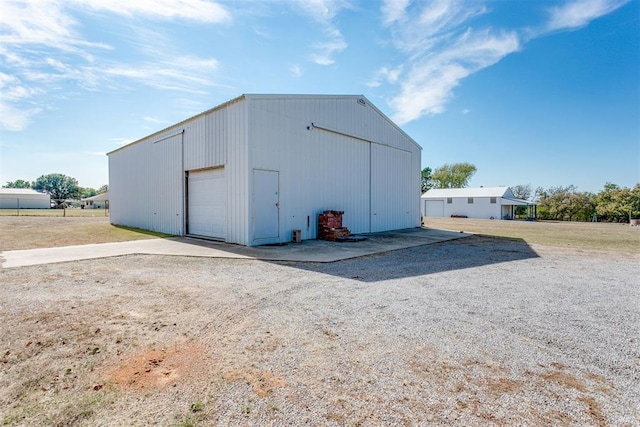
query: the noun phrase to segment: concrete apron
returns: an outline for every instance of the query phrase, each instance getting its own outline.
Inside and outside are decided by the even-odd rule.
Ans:
[[[249,247],[187,237],[179,237],[61,247],[6,251],[0,253],[1,268],[8,268],[83,260],[126,255],[141,254],[187,256],[218,258],[253,259],[272,261],[318,262],[325,263],[412,247],[437,243],[469,236],[470,234],[444,230],[416,228],[396,231],[357,235],[367,240],[351,242],[334,242],[315,240],[306,240],[300,243],[290,243],[280,246],[267,246]]]

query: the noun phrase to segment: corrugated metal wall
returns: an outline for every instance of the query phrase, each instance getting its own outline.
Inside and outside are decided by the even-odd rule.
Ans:
[[[415,227],[420,226],[420,148],[409,138],[363,99],[364,104],[354,97],[288,97],[284,98],[249,95],[250,163],[253,168],[280,171],[280,241],[290,241],[292,229],[301,229],[303,239],[315,238],[317,215],[327,209],[344,210],[343,224],[354,233],[358,233]],[[250,209],[253,218],[256,214],[257,207],[252,205]],[[313,127],[311,123],[333,131]],[[251,244],[266,243],[252,240]]]
[[[110,216],[111,223],[166,233],[179,235],[183,233],[183,206],[182,191],[183,187],[182,172],[182,133],[172,130],[109,154]]]
[[[365,100],[356,97],[304,96],[282,97],[246,95],[109,154],[110,190],[110,214],[112,223],[176,234],[184,234],[185,171],[224,166],[227,186],[227,241],[247,245],[269,243],[252,239],[255,211],[253,204],[252,179],[254,169],[279,171],[280,235],[275,241],[290,241],[292,229],[301,229],[303,239],[315,238],[317,215],[326,209],[345,210],[344,225],[355,233],[420,226],[420,148],[405,134]],[[312,123],[338,131],[334,132],[314,127]]]
[[[179,235],[184,234],[185,215],[184,178],[186,171],[225,166],[228,199],[227,210],[227,241],[248,245],[248,184],[246,108],[241,98],[220,108],[212,110],[122,148],[109,154],[110,206],[111,223]]]

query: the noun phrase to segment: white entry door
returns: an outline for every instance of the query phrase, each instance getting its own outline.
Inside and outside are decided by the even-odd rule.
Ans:
[[[190,171],[188,179],[188,234],[212,237],[222,239],[226,239],[226,187],[224,167],[198,171]]]
[[[270,239],[279,237],[279,172],[275,171],[254,169],[253,184],[254,191],[253,193],[254,223],[254,239]]]

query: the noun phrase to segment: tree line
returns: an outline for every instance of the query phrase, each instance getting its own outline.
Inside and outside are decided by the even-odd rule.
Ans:
[[[573,185],[546,188],[538,187],[534,192],[530,184],[516,185],[510,187],[516,198],[537,203],[537,218],[546,220],[587,221],[628,222],[633,218],[640,218],[640,184],[636,184],[633,188],[621,187],[613,183],[606,183],[603,189],[599,193],[581,192]],[[470,179],[476,171],[476,167],[469,163],[457,163],[455,164],[446,164],[433,170],[429,166],[423,169],[421,175],[421,188],[423,193],[432,188],[462,188],[467,187]],[[526,215],[526,206],[516,206],[515,215]]]
[[[589,192],[580,192],[574,185],[553,187],[547,189],[536,188],[534,200],[538,202],[537,212],[540,219],[579,221],[629,222],[630,219],[640,218],[640,183],[631,188],[621,187],[613,183],[606,183],[603,189],[596,194]]]
[[[103,185],[97,189],[89,187],[81,187],[76,179],[59,173],[43,175],[32,182],[20,179],[13,181],[8,181],[2,188],[19,188],[32,189],[48,193],[54,201],[61,203],[65,200],[91,197],[100,194],[108,192],[108,185]]]

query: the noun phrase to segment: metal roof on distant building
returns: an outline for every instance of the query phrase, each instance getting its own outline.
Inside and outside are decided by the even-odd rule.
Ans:
[[[44,195],[48,196],[48,194],[44,192],[40,192],[32,189],[18,188],[0,188],[0,194],[15,195]]]
[[[499,187],[471,187],[463,188],[441,189],[430,189],[421,196],[422,199],[464,198],[477,197],[493,197],[500,198],[514,205],[534,205],[537,203],[516,198],[510,188],[506,186],[501,186]]]
[[[501,187],[474,187],[462,188],[440,189],[430,189],[421,197],[426,198],[437,197],[435,198],[452,197],[499,197],[514,198],[512,193],[509,187],[503,186]]]

